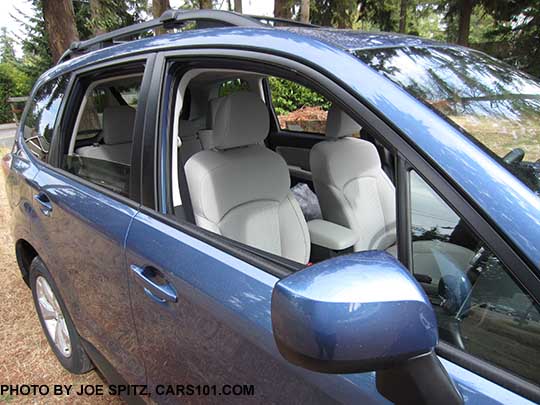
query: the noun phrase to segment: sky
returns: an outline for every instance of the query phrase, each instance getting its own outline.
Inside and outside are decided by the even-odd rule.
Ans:
[[[0,13],[0,27],[6,27],[9,34],[15,37],[24,35],[19,24],[13,16],[19,16],[17,9],[26,14],[31,14],[32,12],[31,4],[29,0],[1,0],[4,11]],[[273,0],[243,0],[243,12],[247,14],[260,15],[264,15],[269,16],[273,15]],[[176,8],[183,4],[183,0],[170,0],[171,7]],[[227,7],[227,0],[219,0],[218,5],[225,10]],[[19,57],[22,52],[19,44],[16,44],[16,52]],[[231,0],[231,4],[235,2]]]

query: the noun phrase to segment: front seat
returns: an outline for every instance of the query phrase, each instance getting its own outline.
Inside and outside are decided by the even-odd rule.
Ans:
[[[287,165],[281,156],[260,144],[268,136],[269,126],[269,116],[267,108],[258,95],[248,92],[237,92],[223,98],[217,110],[212,136],[212,149],[198,152],[186,162],[185,171],[196,223],[200,227],[265,251],[302,263],[307,263],[310,255],[310,239],[306,222],[299,206],[290,190],[290,179]]]
[[[327,141],[317,143],[310,152],[310,164],[314,186],[319,199],[324,219],[352,229],[358,238],[353,250],[358,251],[374,249],[384,250],[395,244],[395,188],[383,170],[377,150],[372,143],[351,137],[360,131],[361,127],[345,113],[333,106],[328,113],[326,135]]]
[[[119,163],[126,165],[131,165],[131,153],[133,132],[136,110],[129,106],[123,105],[121,106],[114,106],[106,107],[103,112],[103,127],[102,132],[103,144],[97,144],[78,148],[75,152],[80,156],[90,158]]]

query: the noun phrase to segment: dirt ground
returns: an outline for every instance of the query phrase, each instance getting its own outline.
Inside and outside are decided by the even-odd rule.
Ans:
[[[6,200],[4,175],[0,172],[0,314],[0,384],[44,384],[49,386],[52,391],[53,384],[73,385],[73,390],[78,390],[81,384],[105,384],[99,375],[93,371],[84,375],[73,375],[64,370],[53,354],[43,333],[33,305],[31,292],[21,278],[14,254],[14,246],[10,232],[10,210]],[[0,404],[39,404],[58,403],[81,404],[119,404],[123,403],[118,397],[102,396],[40,396],[22,396],[0,395]],[[0,147],[0,157],[9,151]]]

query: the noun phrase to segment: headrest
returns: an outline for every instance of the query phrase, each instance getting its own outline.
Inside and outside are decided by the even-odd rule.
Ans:
[[[269,130],[269,114],[266,106],[257,94],[251,92],[241,91],[232,94],[223,98],[219,106],[217,111],[213,129],[214,141],[214,148],[222,150],[261,143],[267,137]]]
[[[358,124],[348,115],[333,104],[328,113],[327,120],[326,133],[326,137],[331,138],[336,138],[336,139],[354,135],[354,134],[359,133],[362,127]]]
[[[136,110],[129,106],[114,106],[110,107],[105,107],[103,114],[103,140],[105,144],[110,145],[120,144],[132,142]]]

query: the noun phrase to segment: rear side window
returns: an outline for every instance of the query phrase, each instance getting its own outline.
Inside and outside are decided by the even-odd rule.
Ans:
[[[47,161],[49,151],[54,129],[60,106],[66,91],[69,79],[65,76],[61,76],[50,81],[41,86],[35,95],[30,105],[24,124],[24,140],[31,152],[42,161]]]
[[[142,72],[119,77],[115,77],[94,81],[87,84],[84,96],[76,113],[77,119],[71,131],[71,136],[67,154],[63,160],[63,168],[73,174],[86,180],[129,198],[129,189],[133,132],[140,88],[142,80]]]
[[[269,77],[269,82],[271,93],[271,99],[273,107],[278,119],[280,129],[284,131],[303,132],[319,134],[324,134],[326,129],[327,112],[332,104],[326,98],[317,92],[304,86],[286,79],[274,77]]]

